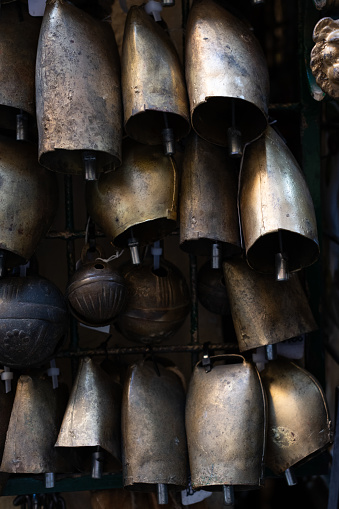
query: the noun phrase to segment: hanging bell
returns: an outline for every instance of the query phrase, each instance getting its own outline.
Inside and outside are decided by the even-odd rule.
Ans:
[[[132,138],[139,142],[151,145],[159,145],[164,142],[166,156],[174,153],[174,141],[185,137],[190,129],[190,125],[187,94],[183,72],[177,53],[168,35],[154,19],[145,12],[144,6],[132,6],[129,11],[126,20],[122,51],[122,83],[124,114],[124,122],[126,133]]]
[[[262,484],[266,426],[265,398],[259,375],[255,367],[239,355],[222,355],[210,357],[211,367],[204,369],[201,360],[195,367],[188,390],[186,408],[186,428],[192,485],[194,489],[204,489],[211,491],[218,489],[223,490],[226,505],[232,505],[232,489],[246,489],[257,488]],[[224,360],[223,364],[216,363]]]
[[[272,280],[270,275],[261,274],[251,269],[245,261],[233,258],[223,264],[226,287],[228,293],[233,321],[240,351],[245,351],[262,346],[271,345],[316,330],[317,326],[315,322],[306,297],[301,285],[298,275],[292,275],[290,279],[282,284]]]
[[[184,415],[185,409],[185,395],[182,376],[175,367],[164,367],[159,363],[155,364],[150,361],[143,361],[130,367],[124,386],[122,408],[123,475],[124,487],[137,491],[156,491],[158,495],[158,504],[168,504],[168,489],[183,489],[187,483],[187,452]]]
[[[335,99],[339,99],[339,51],[338,47],[339,33],[339,21],[330,17],[324,17],[314,26],[313,37],[315,44],[311,52],[310,66],[316,82],[321,89],[331,97]],[[321,3],[324,5],[324,1]]]
[[[210,266],[210,262],[206,262],[200,269],[198,273],[198,298],[201,304],[210,312],[226,316],[231,314],[229,300],[227,293],[223,271],[222,269],[214,269]]]
[[[93,478],[101,478],[103,471],[118,472],[121,468],[120,435],[121,400],[121,386],[89,358],[85,358],[81,362],[75,382],[73,387],[56,444],[56,448],[71,448],[75,450],[78,461],[76,466],[83,471],[91,470]]]
[[[255,37],[245,24],[225,9],[220,3],[213,0],[201,0],[195,2],[190,11],[186,31],[186,57],[185,62],[187,86],[190,105],[192,126],[199,136],[217,145],[228,146],[230,156],[241,156],[243,145],[260,136],[267,126],[269,83],[267,67],[263,53]]]
[[[49,358],[54,352],[66,333],[68,325],[68,318],[67,307],[63,296],[57,287],[46,279],[35,276],[25,277],[5,277],[1,280],[0,291],[0,363],[16,368],[34,366],[41,364]]]
[[[240,209],[242,229],[248,263],[254,269],[264,273],[276,274],[276,280],[285,280],[289,277],[289,273],[311,265],[316,261],[319,255],[316,220],[312,199],[304,177],[295,159],[285,144],[273,128],[269,127],[263,137],[253,143],[246,149],[241,176],[240,199]]]
[[[4,450],[6,440],[6,436],[8,428],[13,405],[15,391],[12,386],[11,390],[7,393],[7,388],[4,382],[0,382],[0,406],[1,410],[0,425],[0,458],[2,458]],[[1,496],[9,477],[9,473],[1,472],[0,470],[0,494]]]
[[[267,466],[278,476],[292,467],[306,461],[316,453],[321,452],[327,448],[331,442],[331,425],[324,394],[317,380],[307,371],[289,360],[283,359],[277,359],[266,364],[265,369],[260,373],[267,396],[268,404],[268,427],[266,459]]]
[[[18,1],[12,2],[2,2],[0,17],[0,130],[5,134],[16,133],[16,139],[21,141],[37,137],[35,115],[35,63],[38,40],[41,23],[40,19],[29,15],[27,6],[27,2]]]
[[[99,172],[113,169],[121,163],[122,116],[121,107],[120,72],[119,58],[114,35],[110,24],[96,20],[70,3],[62,0],[48,0],[41,28],[37,55],[36,80],[37,117],[39,133],[39,162],[51,170],[67,173],[84,174],[87,180],[95,180]]]
[[[122,267],[122,273],[125,279],[129,292],[129,297],[125,310],[117,319],[118,330],[129,340],[150,344],[155,344],[165,340],[177,332],[183,323],[189,311],[190,305],[189,291],[185,280],[181,272],[171,263],[160,259],[160,268],[154,271],[151,259],[146,259],[141,266],[134,266],[129,263]]]
[[[200,138],[196,134],[192,134],[186,146],[181,185],[180,216],[180,247],[185,251],[198,255],[206,256],[211,255],[213,268],[221,268],[222,258],[231,256],[241,251],[237,207],[237,172],[232,162],[227,156],[226,152],[223,148],[214,146]]]

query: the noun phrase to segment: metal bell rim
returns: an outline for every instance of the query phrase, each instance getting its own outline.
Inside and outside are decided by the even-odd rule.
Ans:
[[[242,251],[241,247],[229,242],[223,242],[218,239],[214,239],[203,237],[195,239],[186,240],[180,244],[180,248],[184,251],[188,253],[193,254],[200,256],[210,256],[212,252],[212,248],[213,244],[218,243],[220,244],[222,255],[224,257],[231,257],[240,254]]]
[[[218,355],[214,355],[209,357],[211,361],[215,360],[218,361],[218,360],[234,358],[240,360],[244,365],[245,363],[252,364],[247,361],[246,361],[245,357],[240,354],[222,354]],[[195,368],[199,367],[203,367],[202,364],[202,359],[195,364]],[[239,362],[238,362],[239,364],[241,363]]]
[[[130,117],[124,125],[125,131],[129,137],[143,144],[150,145],[159,145],[163,143],[162,131],[166,126],[164,122],[164,114],[167,114],[168,124],[173,130],[175,142],[185,137],[189,134],[191,128],[189,118],[175,113],[155,108],[153,109],[147,109]],[[155,126],[147,129],[146,125]],[[159,125],[164,127],[159,129]]]
[[[177,226],[177,222],[175,216],[175,212],[169,211],[169,216],[151,218],[141,222],[130,224],[126,224],[126,229],[113,239],[114,246],[124,248],[128,247],[128,241],[132,236],[131,229],[133,229],[133,236],[139,243],[139,245],[145,245],[160,240],[170,234]]]
[[[95,150],[93,147],[84,148],[80,150],[71,150],[55,147],[54,150],[42,153],[41,154],[38,160],[41,165],[50,170],[58,173],[69,174],[82,175],[84,171],[83,154],[85,150],[94,151],[96,158],[96,163],[98,172],[104,172],[111,171],[119,167],[122,162],[121,157],[117,151],[112,154],[108,152]],[[70,171],[69,166],[71,165],[72,171]]]

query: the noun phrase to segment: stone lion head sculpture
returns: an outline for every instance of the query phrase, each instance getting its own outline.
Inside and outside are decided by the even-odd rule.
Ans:
[[[313,33],[313,38],[315,45],[311,52],[311,57],[310,66],[317,83],[321,89],[333,98],[339,99],[339,20],[334,20],[329,17],[325,17],[318,22],[315,27]]]

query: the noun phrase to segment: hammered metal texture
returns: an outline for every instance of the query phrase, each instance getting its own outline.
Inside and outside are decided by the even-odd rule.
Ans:
[[[124,487],[138,491],[156,491],[156,484],[167,484],[169,489],[183,489],[187,483],[187,449],[184,418],[185,406],[185,395],[182,380],[182,376],[178,376],[175,368],[165,368],[159,363],[157,364],[160,376],[156,372],[154,365],[151,361],[144,361],[130,367],[124,386],[122,408],[123,469]]]
[[[167,113],[168,126],[174,129],[174,138],[178,140],[186,136],[190,129],[190,124],[187,92],[182,68],[174,46],[168,35],[154,19],[145,12],[144,6],[134,6],[130,8],[126,21],[122,51],[122,85],[124,112],[124,122],[126,133],[132,138],[142,143],[153,145],[162,144],[162,130],[166,127],[163,113]]]
[[[232,124],[232,103],[235,109],[235,127],[241,131],[244,143],[256,138],[265,130],[267,123],[269,84],[267,65],[262,51],[258,42],[245,24],[231,14],[220,4],[212,0],[197,0],[193,5],[189,14],[186,31],[186,55],[185,66],[192,125],[198,135],[210,142],[223,146],[227,146],[227,130]]]
[[[275,254],[281,251],[279,240],[279,231],[282,239],[283,251],[287,257],[289,269],[292,272],[313,264],[319,256],[319,247],[317,235],[317,227],[313,202],[304,177],[297,163],[289,149],[273,128],[269,127],[264,136],[247,147],[245,153],[241,177],[240,192],[240,209],[242,229],[248,262],[251,267],[261,272],[275,274]]]
[[[338,41],[339,21],[326,16],[315,25],[313,33],[313,38],[315,45],[311,52],[310,66],[317,83],[321,89],[331,97],[335,99],[339,99],[339,52]]]
[[[246,262],[240,259],[233,259],[223,263],[225,281],[230,303],[233,321],[240,351],[244,351],[266,345],[273,344],[316,330],[317,326],[314,319],[306,297],[301,285],[298,275],[292,275],[288,281],[278,282],[270,275],[261,274],[251,269]]]
[[[6,277],[1,279],[0,290],[0,362],[5,365],[18,368],[41,364],[53,354],[60,341],[67,331],[68,323],[68,316],[66,303],[60,291],[49,280],[39,277],[28,276],[23,278],[17,277]]]
[[[268,403],[268,432],[267,441],[266,464],[277,476],[287,469],[308,459],[317,452],[321,452],[328,447],[331,441],[331,433],[329,416],[324,393],[317,380],[308,372],[294,363],[284,359],[268,362],[261,374],[263,384],[266,391]]]
[[[94,151],[97,163],[97,171],[112,169],[121,163],[122,113],[120,79],[120,64],[113,31],[108,23],[96,21],[90,16],[70,3],[59,0],[48,0],[40,34],[37,56],[36,75],[36,87],[37,117],[39,133],[39,163],[54,171],[79,174],[83,172],[82,151]]]
[[[239,355],[211,356],[212,368],[207,374],[200,361],[195,367],[188,390],[186,408],[186,427],[192,485],[196,490],[201,488],[212,491],[226,485],[230,485],[240,489],[256,488],[262,484],[262,470],[265,445],[266,416],[264,392],[256,368]],[[223,364],[216,363],[224,360]]]
[[[225,283],[223,271],[222,269],[215,269],[211,267],[211,262],[207,261],[200,269],[198,273],[198,297],[200,302],[208,311],[225,316],[230,315],[230,306]]]
[[[236,167],[231,159],[227,157],[226,149],[215,146],[198,137],[194,132],[189,139],[186,146],[182,173],[180,207],[180,247],[185,251],[199,255],[207,256],[212,254],[212,244],[219,241],[224,258],[241,252],[240,242],[239,225],[237,207],[237,198],[238,180]]]
[[[114,244],[119,247],[127,247],[128,240],[132,235],[131,228],[133,228],[133,235],[142,245],[159,240],[175,229],[177,216],[178,186],[178,176],[173,158],[164,155],[161,147],[153,147],[127,140],[123,144],[123,164],[117,171],[101,175],[99,181],[87,183],[87,205],[89,214],[106,235],[113,237]]]

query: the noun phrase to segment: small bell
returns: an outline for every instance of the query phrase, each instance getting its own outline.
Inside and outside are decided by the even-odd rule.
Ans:
[[[226,316],[231,314],[229,300],[226,289],[223,271],[222,269],[214,269],[210,266],[210,262],[206,262],[200,269],[198,273],[198,297],[201,304],[210,312]]]
[[[182,375],[173,367],[166,368],[159,363],[155,366],[151,361],[143,361],[130,367],[124,386],[122,408],[123,472],[124,487],[136,491],[156,491],[158,495],[158,504],[168,504],[168,489],[177,490],[183,489],[187,483],[187,451],[184,414],[185,410],[185,395]]]
[[[313,37],[315,44],[311,52],[310,66],[313,74],[319,87],[332,98],[339,99],[339,51],[338,47],[339,33],[339,23],[337,19],[333,19],[329,17],[324,17],[314,26]],[[324,5],[324,0],[321,4]]]

